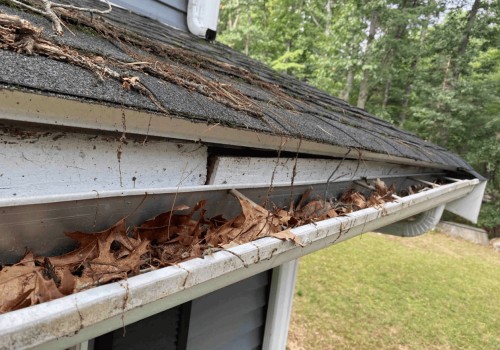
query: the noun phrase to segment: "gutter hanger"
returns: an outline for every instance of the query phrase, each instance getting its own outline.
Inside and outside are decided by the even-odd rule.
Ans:
[[[369,208],[338,217],[295,228],[291,231],[300,238],[304,245],[300,247],[288,242],[268,237],[223,251],[150,272],[118,282],[98,287],[45,303],[0,315],[0,348],[17,348],[64,349],[147,317],[282,264],[315,251],[418,214],[466,196],[480,183],[478,179],[455,182],[402,198],[378,208]]]

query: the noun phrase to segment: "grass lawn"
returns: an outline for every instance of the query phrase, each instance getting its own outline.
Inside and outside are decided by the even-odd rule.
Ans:
[[[435,233],[431,233],[415,238],[400,238],[371,233],[336,245],[300,259],[288,345],[289,350],[313,349],[500,349],[500,255],[491,249]]]

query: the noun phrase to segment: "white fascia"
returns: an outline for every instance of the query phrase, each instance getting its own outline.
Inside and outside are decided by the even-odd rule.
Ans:
[[[296,138],[285,138],[281,136],[263,133],[248,129],[239,129],[227,127],[217,124],[209,125],[205,122],[190,120],[163,114],[114,107],[107,105],[92,103],[28,92],[5,89],[0,88],[0,121],[11,122],[22,122],[116,132],[122,132],[124,119],[126,124],[128,134],[146,135],[178,140],[191,141],[260,149],[286,151],[296,153],[298,149],[305,154],[343,158],[348,149],[344,147]],[[370,160],[396,164],[455,171],[457,167],[428,161],[419,161],[403,157],[367,151],[363,151],[361,160]],[[350,152],[346,159],[358,159],[358,152]]]
[[[268,237],[223,251],[150,272],[118,282],[98,287],[45,303],[0,315],[0,343],[2,348],[17,348],[64,349],[119,328],[259,273],[283,264],[315,251],[418,214],[441,205],[455,201],[472,192],[479,183],[479,179],[460,181],[402,198],[378,208],[368,208],[343,216],[295,228],[293,232],[303,241],[304,247],[297,246],[292,243]]]

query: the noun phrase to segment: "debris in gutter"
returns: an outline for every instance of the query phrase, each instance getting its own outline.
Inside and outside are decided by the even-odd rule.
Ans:
[[[79,243],[75,250],[59,256],[48,257],[36,256],[29,250],[18,264],[0,267],[0,314],[52,300],[100,285],[127,278],[144,272],[179,263],[194,258],[202,258],[210,252],[222,250],[265,237],[272,237],[293,242],[296,246],[302,246],[300,239],[291,232],[292,228],[338,216],[369,207],[382,207],[384,203],[394,201],[394,186],[387,187],[383,181],[377,179],[373,185],[374,189],[368,198],[351,188],[336,200],[315,199],[308,201],[311,191],[306,191],[296,206],[288,209],[276,208],[269,210],[255,203],[236,190],[229,191],[239,202],[242,209],[240,214],[229,220],[220,215],[210,218],[205,217],[207,201],[201,201],[191,208],[185,205],[176,206],[136,227],[129,228],[124,218],[106,230],[92,233],[78,232],[67,232],[67,236]],[[410,187],[405,193],[409,194],[428,189],[422,185]]]

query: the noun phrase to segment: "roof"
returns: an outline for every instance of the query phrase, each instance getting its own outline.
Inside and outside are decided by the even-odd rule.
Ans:
[[[252,130],[262,133],[298,138],[363,151],[368,151],[454,167],[477,175],[464,160],[443,148],[425,141],[416,136],[309,85],[293,77],[276,72],[265,65],[219,43],[212,43],[120,8],[100,17],[66,11],[62,14],[74,35],[67,31],[62,37],[54,35],[50,22],[41,16],[0,4],[0,12],[18,16],[43,29],[42,38],[61,50],[72,50],[86,62],[81,63],[48,55],[42,52],[30,54],[16,52],[7,44],[0,52],[0,88],[32,91],[68,98],[124,107],[207,123],[225,125],[232,128]],[[93,7],[101,6],[99,2],[87,0],[75,0],[71,2]],[[119,74],[119,79],[103,72],[105,67]],[[91,71],[88,60],[100,67],[100,71]]]

